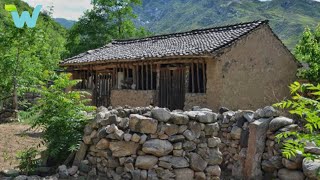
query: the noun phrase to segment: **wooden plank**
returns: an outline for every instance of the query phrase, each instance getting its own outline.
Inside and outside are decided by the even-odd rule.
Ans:
[[[142,84],[142,88],[140,89],[144,90],[145,89],[144,84],[145,86],[144,79],[144,65],[142,62],[141,67],[141,76]]]
[[[197,61],[197,84],[198,88],[197,93],[200,93],[200,78],[199,69],[200,67],[199,68],[199,64],[200,66],[199,61]]]
[[[139,80],[140,82],[139,71],[139,65],[136,65],[136,76],[137,84],[137,88],[136,89],[138,90],[140,86]]]
[[[159,90],[160,88],[160,64],[157,64],[156,70],[157,74],[156,81],[156,90]]]

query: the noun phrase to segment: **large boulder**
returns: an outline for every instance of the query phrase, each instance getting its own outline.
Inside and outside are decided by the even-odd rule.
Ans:
[[[280,169],[278,172],[278,176],[280,180],[304,180],[305,178],[304,174],[300,171],[291,170],[285,169]]]
[[[112,152],[112,155],[115,157],[123,157],[136,154],[138,147],[139,149],[139,145],[138,143],[130,142],[120,141],[116,141],[114,142],[110,142],[110,146],[109,147]]]
[[[295,122],[291,119],[286,117],[277,117],[273,119],[272,119],[269,125],[269,130],[274,132],[275,131],[279,130],[279,129],[288,125],[290,125],[294,123]]]
[[[152,117],[157,120],[162,122],[166,122],[171,118],[171,114],[170,111],[166,110],[168,109],[162,108],[155,108],[151,110],[151,117]]]
[[[131,114],[130,117],[129,123],[129,127],[132,131],[141,133],[152,134],[156,133],[158,124],[158,121],[154,119],[143,116],[136,114]]]
[[[305,158],[303,161],[302,168],[303,166],[303,172],[307,178],[309,178],[311,180],[315,180],[319,179],[318,173],[320,169],[320,159],[316,159],[313,161],[314,160],[309,160]]]
[[[271,106],[267,106],[262,109],[255,110],[257,111],[254,113],[254,117],[255,119],[264,118],[268,118],[275,117],[279,116],[279,112],[273,107]]]
[[[137,168],[144,169],[150,169],[154,167],[154,165],[156,165],[158,161],[158,158],[154,156],[146,155],[144,156],[138,156],[136,160],[135,165]]]
[[[164,156],[168,154],[173,151],[173,146],[169,141],[165,140],[154,139],[152,140],[146,141],[143,145],[142,151],[148,154],[152,154],[159,157],[162,156]]]

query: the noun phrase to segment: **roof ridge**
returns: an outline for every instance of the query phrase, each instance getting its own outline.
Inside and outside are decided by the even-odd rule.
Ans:
[[[236,28],[238,26],[247,25],[257,23],[259,23],[255,28],[261,25],[262,24],[266,24],[270,21],[268,20],[254,20],[256,21],[247,22],[243,22],[234,24],[230,24],[222,26],[217,26],[209,28],[205,28],[195,29],[188,31],[181,32],[175,33],[164,34],[152,36],[142,38],[130,39],[118,40],[114,40],[113,39],[112,44],[128,44],[132,43],[139,42],[154,40],[164,39],[168,38],[173,37],[185,36],[193,34],[202,33],[208,31],[212,32],[223,31],[223,30]]]

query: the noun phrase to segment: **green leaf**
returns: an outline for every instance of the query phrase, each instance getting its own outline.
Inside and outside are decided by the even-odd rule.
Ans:
[[[13,11],[17,11],[17,9],[15,5],[11,4],[7,5],[5,5],[5,10],[11,12]]]

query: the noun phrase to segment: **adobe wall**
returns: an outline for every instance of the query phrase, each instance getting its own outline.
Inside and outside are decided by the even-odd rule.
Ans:
[[[157,102],[157,91],[153,90],[112,90],[111,93],[111,105],[115,107],[118,106],[122,106],[129,105],[133,107],[141,107],[148,106],[151,104],[156,104]]]
[[[293,57],[277,38],[273,35],[271,29],[266,25],[264,25],[248,35],[244,37],[231,47],[226,49],[224,53],[218,58],[208,61],[207,70],[207,90],[208,98],[207,102],[209,107],[216,110],[220,107],[224,106],[233,109],[254,109],[275,103],[286,98],[289,94],[288,85],[296,80],[297,65]]]
[[[207,95],[205,93],[201,94],[191,93],[186,93],[185,96],[185,101],[184,106],[185,104],[184,108],[185,110],[189,110],[193,107],[195,106],[206,107],[207,105]]]

